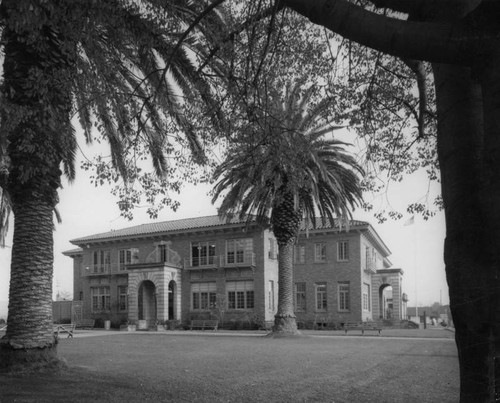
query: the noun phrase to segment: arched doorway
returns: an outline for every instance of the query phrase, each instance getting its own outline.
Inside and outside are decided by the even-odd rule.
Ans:
[[[393,287],[389,284],[382,284],[379,289],[379,295],[380,317],[382,319],[393,319],[394,304],[393,303]]]
[[[148,328],[156,323],[157,315],[156,288],[153,282],[149,280],[145,280],[140,284],[138,292],[138,320],[146,320]]]
[[[171,320],[177,319],[175,317],[175,302],[176,284],[173,280],[169,282],[168,289],[168,319]]]

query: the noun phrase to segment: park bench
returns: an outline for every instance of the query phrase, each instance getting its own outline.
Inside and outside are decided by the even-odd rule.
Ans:
[[[346,335],[349,330],[361,330],[363,336],[365,331],[378,331],[379,336],[381,333],[382,328],[381,327],[378,323],[374,322],[366,321],[368,322],[347,322],[344,324],[344,328]]]
[[[203,330],[208,329],[212,329],[216,331],[218,327],[218,320],[191,320],[191,323],[190,330],[199,329]]]
[[[83,329],[87,328],[90,329],[94,328],[95,322],[95,320],[93,319],[78,319],[76,322],[76,328]]]
[[[54,324],[53,327],[53,331],[57,338],[59,338],[59,335],[67,333],[68,334],[67,338],[73,338],[73,334],[76,326],[73,322],[72,324]]]

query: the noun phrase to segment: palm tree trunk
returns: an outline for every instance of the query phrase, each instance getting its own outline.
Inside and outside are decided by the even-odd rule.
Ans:
[[[297,233],[301,222],[302,211],[295,211],[294,198],[291,193],[284,192],[283,199],[273,209],[271,220],[273,232],[277,239],[279,256],[278,261],[278,307],[273,328],[273,334],[288,335],[294,335],[299,333],[297,329],[296,319],[294,314],[293,293],[293,249]]]
[[[41,200],[28,199],[24,201],[18,201],[14,206],[14,233],[11,268],[11,275],[9,295],[9,310],[7,322],[7,332],[0,345],[0,367],[13,372],[22,372],[43,367],[51,367],[59,364],[56,348],[56,341],[52,329],[52,288],[53,266],[53,206]]]
[[[279,285],[278,298],[278,306],[272,333],[289,334],[298,334],[296,319],[294,314],[293,291],[293,247],[295,238],[291,238],[286,244],[279,243],[278,249],[279,253],[278,262],[279,271],[278,278]]]

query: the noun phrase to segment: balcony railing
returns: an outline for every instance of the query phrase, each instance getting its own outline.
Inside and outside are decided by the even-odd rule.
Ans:
[[[121,272],[127,273],[120,265],[114,264],[106,264],[100,265],[90,265],[83,267],[82,272],[82,276],[104,276],[112,274],[117,274]]]
[[[184,259],[184,268],[189,269],[193,269],[214,268],[219,267],[219,256],[204,256],[202,257],[196,257]]]
[[[221,256],[221,267],[255,267],[255,253],[250,252],[239,253],[237,252],[232,254],[230,253]]]
[[[210,269],[220,267],[255,267],[255,253],[251,252],[243,252],[237,253],[229,253],[225,255],[216,256],[198,257],[188,259],[184,259],[184,268],[189,269]]]
[[[188,258],[183,260],[184,268],[193,270],[198,269],[211,269],[221,267],[225,268],[238,267],[255,267],[255,253],[246,251],[247,252],[240,252],[228,253],[224,255],[211,256],[207,256]],[[182,261],[172,262],[165,262],[159,261],[155,262],[147,261],[142,261],[138,259],[134,259],[131,263],[123,264],[115,263],[107,264],[87,265],[82,268],[82,276],[86,277],[93,276],[105,276],[119,274],[128,274],[127,267],[133,268],[134,265],[155,264],[165,263],[177,267],[181,267]]]

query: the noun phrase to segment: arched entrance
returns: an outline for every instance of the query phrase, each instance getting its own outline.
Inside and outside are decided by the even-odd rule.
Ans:
[[[157,314],[156,288],[153,282],[149,280],[141,281],[138,291],[138,320],[146,320],[146,322],[148,327],[156,324]]]
[[[171,320],[177,319],[175,317],[175,302],[176,284],[173,280],[169,282],[168,287],[168,319]]]
[[[377,270],[375,274],[372,275],[372,289],[375,291],[372,293],[373,311],[373,318],[390,319],[394,321],[398,321],[404,319],[406,314],[403,310],[402,298],[403,292],[402,288],[403,274],[403,270],[398,268],[391,269],[383,269]]]
[[[390,284],[382,284],[379,289],[379,296],[380,316],[381,319],[393,319],[394,317],[393,289]]]

